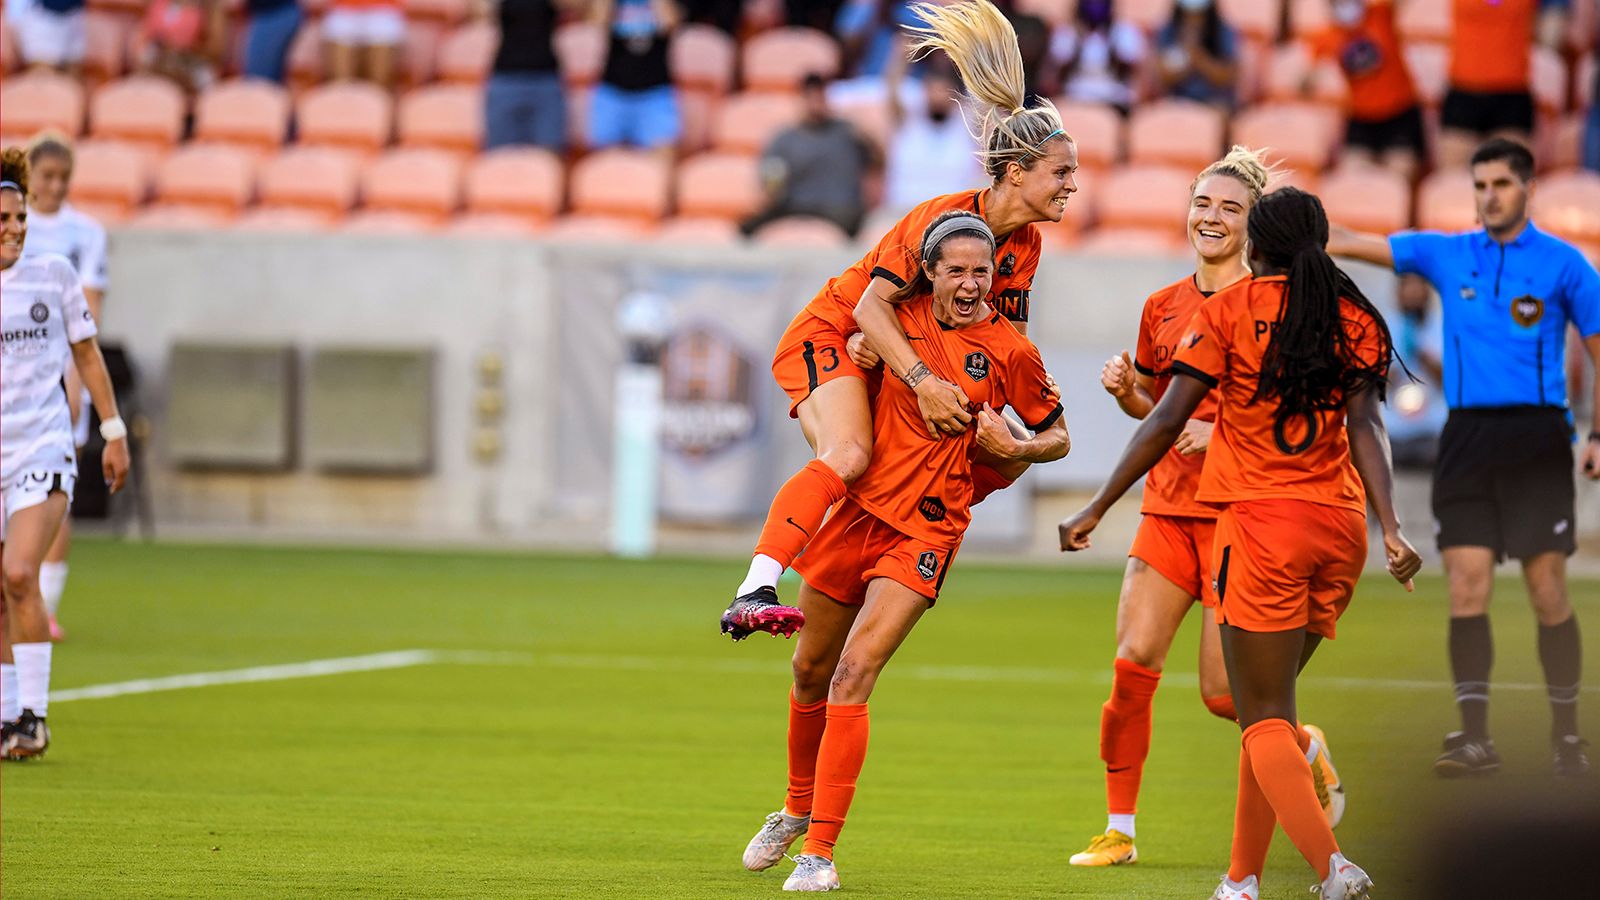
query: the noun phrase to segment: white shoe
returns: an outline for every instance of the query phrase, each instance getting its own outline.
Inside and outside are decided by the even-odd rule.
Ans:
[[[1319,893],[1324,900],[1367,900],[1370,896],[1373,884],[1367,873],[1344,857],[1342,853],[1334,852],[1330,858],[1330,874],[1321,884],[1312,888],[1313,892]]]
[[[840,889],[840,881],[832,860],[818,856],[803,854],[795,857],[796,867],[783,884],[783,891],[797,891],[826,892]]]
[[[1260,900],[1260,889],[1258,880],[1255,875],[1247,876],[1243,883],[1233,884],[1225,874],[1222,881],[1212,896],[1211,900]]]
[[[750,871],[760,871],[771,867],[784,857],[786,852],[795,840],[807,831],[811,817],[791,817],[782,809],[767,816],[763,826],[750,841],[743,855],[743,866]]]

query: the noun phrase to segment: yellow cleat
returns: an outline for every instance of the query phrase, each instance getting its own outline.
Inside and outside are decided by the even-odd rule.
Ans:
[[[1311,764],[1317,795],[1330,828],[1336,828],[1342,819],[1346,803],[1344,788],[1331,759],[1325,734],[1316,725],[1302,724],[1304,728],[1313,738],[1317,746],[1317,753]]]
[[[1073,855],[1068,862],[1075,866],[1107,866],[1136,863],[1137,859],[1137,852],[1133,842],[1133,838],[1114,829],[1094,837],[1085,851]]]

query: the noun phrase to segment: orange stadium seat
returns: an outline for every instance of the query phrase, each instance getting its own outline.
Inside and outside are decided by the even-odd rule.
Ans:
[[[488,22],[471,22],[458,27],[443,37],[438,47],[436,70],[441,80],[456,83],[479,84],[486,80],[498,48],[499,34],[497,26]]]
[[[386,209],[359,211],[344,222],[339,230],[346,233],[382,236],[395,236],[433,233],[442,229],[444,222],[440,217],[411,211]]]
[[[1114,167],[1080,167],[1074,179],[1078,189],[1069,197],[1063,217],[1058,226],[1047,222],[1039,224],[1042,231],[1052,229],[1071,235],[1074,240],[1077,233],[1089,227],[1095,220],[1096,205],[1105,181],[1107,172],[1112,171]]]
[[[1411,189],[1405,178],[1390,170],[1374,166],[1346,165],[1322,176],[1320,196],[1330,222],[1356,230],[1387,234],[1407,228],[1411,221]]]
[[[600,26],[585,22],[575,22],[558,27],[554,33],[553,46],[563,80],[571,85],[587,86],[599,81],[607,54],[608,40],[604,29]]]
[[[526,237],[536,235],[542,230],[541,225],[520,216],[489,212],[467,212],[452,219],[447,228],[448,234],[477,237]]]
[[[250,152],[223,145],[188,144],[178,149],[164,159],[156,169],[155,194],[158,201],[165,204],[210,209],[230,218],[237,215],[250,201],[255,192],[255,164]]]
[[[366,82],[347,82],[319,86],[308,91],[298,99],[295,109],[299,142],[304,144],[337,146],[368,153],[375,152],[389,143],[393,128],[393,104],[388,93],[374,84]]]
[[[288,233],[319,232],[331,230],[339,218],[329,213],[320,213],[314,210],[288,207],[259,207],[248,211],[232,224],[235,230],[254,232],[284,232]]]
[[[1341,137],[1342,115],[1329,106],[1296,102],[1265,103],[1252,107],[1234,118],[1232,138],[1234,142],[1253,148],[1270,150],[1269,156],[1297,170],[1314,173],[1326,168]]]
[[[1077,145],[1080,167],[1108,167],[1120,163],[1123,153],[1125,123],[1121,115],[1108,105],[1063,99],[1057,99],[1055,103],[1068,133]]]
[[[442,28],[435,23],[414,24],[406,29],[398,67],[399,84],[407,88],[414,88],[434,81],[439,50],[443,37]]]
[[[172,146],[180,140],[183,132],[186,101],[182,91],[169,79],[152,75],[135,75],[108,84],[97,90],[90,101],[90,131],[97,138],[126,140],[163,148]]]
[[[1453,232],[1470,230],[1478,227],[1471,176],[1465,171],[1434,171],[1422,181],[1417,192],[1416,222],[1417,228]]]
[[[198,231],[213,231],[228,227],[232,222],[231,217],[215,208],[199,207],[175,204],[156,204],[145,208],[126,223],[126,227],[145,230]]]
[[[1305,38],[1322,32],[1332,25],[1330,6],[1328,0],[1287,0],[1289,7],[1289,30],[1291,35],[1298,38]]]
[[[831,103],[832,113],[849,122],[881,151],[886,152],[894,131],[893,115],[886,98],[863,95],[846,101]]]
[[[662,243],[683,244],[699,246],[727,246],[739,244],[742,239],[738,226],[730,220],[717,218],[675,217],[664,222],[654,235],[655,240]]]
[[[678,102],[681,132],[678,147],[681,154],[691,154],[704,149],[710,144],[713,120],[721,98],[708,91],[679,89]]]
[[[1568,114],[1555,122],[1549,127],[1544,150],[1537,155],[1541,171],[1556,171],[1581,166],[1585,124],[1585,114],[1581,111]]]
[[[807,74],[816,74],[831,78],[839,72],[840,54],[838,45],[830,35],[814,29],[801,27],[784,27],[759,33],[745,42],[741,52],[741,70],[745,89],[755,91],[796,91]]]
[[[1182,228],[1101,227],[1087,233],[1078,242],[1074,248],[1079,252],[1085,254],[1119,256],[1180,256],[1189,251]]]
[[[1153,165],[1128,165],[1112,171],[1101,182],[1097,192],[1102,199],[1096,209],[1099,226],[1147,228],[1173,231],[1182,239],[1189,194],[1195,170]]]
[[[759,165],[755,158],[744,155],[711,152],[694,157],[679,165],[676,176],[676,192],[678,213],[682,216],[740,221],[757,213],[766,199],[760,182]]]
[[[1017,0],[1015,7],[1016,12],[1037,17],[1053,28],[1057,26],[1067,24],[1072,20],[1075,6],[1074,0]]]
[[[1147,33],[1157,31],[1172,18],[1174,0],[1114,0],[1113,5],[1114,16],[1117,20],[1124,21],[1137,25]]]
[[[606,216],[579,215],[562,217],[543,235],[553,240],[602,245],[627,241],[646,240],[652,238],[656,230],[653,224],[637,218],[622,218]]]
[[[1449,48],[1443,44],[1425,43],[1413,43],[1404,46],[1402,51],[1420,98],[1425,105],[1435,107],[1441,104],[1448,86]]]
[[[752,154],[760,154],[776,134],[799,121],[802,115],[801,99],[796,95],[770,95],[742,93],[729,96],[716,111],[712,126],[712,147],[719,150]]]
[[[460,206],[463,167],[458,158],[448,152],[426,148],[402,148],[391,151],[368,164],[361,174],[363,205],[370,211],[397,211],[430,218],[440,224]]]
[[[1531,214],[1540,227],[1564,239],[1591,247],[1600,243],[1600,174],[1588,170],[1576,169],[1543,176],[1531,202]]]
[[[402,6],[410,23],[425,22],[435,22],[453,25],[465,18],[469,10],[469,0],[403,0]]]
[[[295,146],[287,148],[279,155],[262,164],[259,174],[260,203],[265,207],[299,209],[331,218],[342,217],[355,203],[357,195],[357,168],[355,155],[332,148]]]
[[[1262,88],[1264,99],[1271,101],[1297,101],[1305,99],[1303,88],[1309,77],[1311,84],[1310,98],[1318,102],[1341,106],[1348,99],[1348,83],[1338,66],[1330,61],[1316,62],[1304,43],[1297,41],[1287,41],[1271,50],[1264,66]]]
[[[24,139],[43,129],[54,129],[76,138],[83,130],[85,104],[82,88],[76,80],[48,71],[35,71],[8,77],[0,86],[0,128],[6,135]]]
[[[1277,36],[1282,16],[1282,0],[1218,0],[1218,10],[1224,20],[1236,30],[1253,39],[1269,42]]]
[[[1448,42],[1451,38],[1453,18],[1452,0],[1405,0],[1396,5],[1396,28],[1404,42]]]
[[[1567,110],[1568,90],[1568,72],[1566,64],[1559,52],[1544,46],[1532,47],[1531,69],[1531,92],[1539,108],[1546,113],[1558,113]]]
[[[1218,158],[1223,148],[1225,127],[1223,113],[1215,107],[1187,100],[1168,99],[1135,108],[1128,124],[1128,160],[1133,163],[1174,165],[1197,170]]]
[[[108,223],[125,221],[144,201],[149,189],[149,168],[144,153],[130,146],[114,142],[84,141],[75,146],[72,188],[72,198],[75,206],[93,206]]]
[[[85,42],[85,54],[83,62],[83,69],[86,82],[92,87],[120,77],[126,72],[126,59],[129,25],[125,19],[96,10],[91,10],[84,16]]]
[[[531,222],[543,222],[556,216],[562,207],[564,190],[562,164],[551,151],[537,148],[508,147],[494,150],[478,157],[469,164],[465,177],[465,200],[467,209],[475,213],[511,216]]]
[[[573,212],[578,214],[637,218],[653,222],[663,218],[668,212],[671,185],[670,163],[657,154],[635,150],[611,149],[591,154],[576,164],[571,173],[570,195]]]
[[[432,147],[457,152],[476,152],[482,143],[484,132],[484,113],[483,92],[481,88],[464,85],[436,85],[418,89],[406,95],[399,103],[397,119],[400,144],[405,146]]]
[[[718,95],[726,94],[731,89],[735,70],[737,50],[733,39],[715,27],[698,24],[690,24],[682,27],[675,34],[669,50],[669,61],[674,81],[682,90],[705,91]]]
[[[755,243],[763,246],[783,248],[806,248],[827,249],[848,246],[851,240],[848,234],[836,224],[828,220],[807,216],[787,216],[768,223],[756,231],[752,238]]]
[[[302,24],[291,42],[285,65],[289,87],[296,97],[321,83],[324,75],[323,44],[320,31],[320,23],[307,18]]]
[[[252,79],[223,82],[209,88],[197,99],[195,115],[195,140],[233,144],[260,151],[274,150],[282,145],[287,135],[290,111],[290,100],[285,89],[272,82]]]

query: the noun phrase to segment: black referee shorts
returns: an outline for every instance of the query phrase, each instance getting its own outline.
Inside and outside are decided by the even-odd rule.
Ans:
[[[1439,547],[1476,546],[1492,548],[1498,558],[1526,558],[1552,551],[1570,555],[1575,551],[1575,503],[1573,433],[1564,410],[1550,407],[1512,407],[1508,408],[1452,410],[1442,432],[1433,482],[1432,501]]]

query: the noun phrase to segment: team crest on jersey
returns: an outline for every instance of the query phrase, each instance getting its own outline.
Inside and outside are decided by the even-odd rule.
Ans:
[[[1468,301],[1476,299],[1475,289],[1469,285],[1465,285],[1460,288],[1459,295],[1461,300]]]
[[[1524,295],[1513,300],[1510,305],[1510,310],[1512,317],[1517,324],[1523,327],[1530,327],[1541,321],[1544,310],[1543,300],[1529,295]]]
[[[1009,276],[1013,274],[1015,269],[1016,257],[1014,253],[1008,253],[1002,260],[997,271],[1000,276]]]
[[[947,511],[945,506],[939,498],[926,495],[919,503],[917,507],[919,513],[927,520],[931,522],[939,522],[945,520]]]
[[[917,563],[917,571],[924,581],[931,581],[938,573],[938,557],[933,551],[925,551],[919,555]]]
[[[43,302],[35,302],[30,309],[30,317],[37,323],[43,323],[49,318],[49,309]]]
[[[983,381],[989,373],[990,364],[986,356],[981,352],[974,352],[967,355],[965,359],[965,372],[975,381]]]

